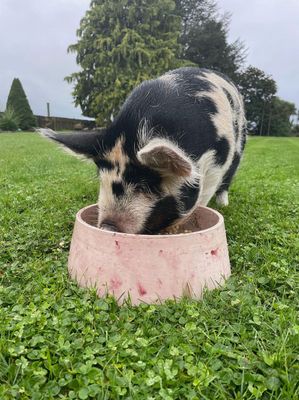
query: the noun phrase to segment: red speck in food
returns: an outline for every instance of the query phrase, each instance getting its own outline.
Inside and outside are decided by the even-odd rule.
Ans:
[[[217,256],[218,252],[218,248],[216,249],[211,250],[211,255],[216,256]]]
[[[110,280],[110,287],[113,289],[118,289],[120,286],[121,288],[122,282],[118,277],[116,277],[111,279]]]
[[[139,295],[143,296],[143,294],[144,296],[147,292],[143,286],[138,282],[137,286]]]

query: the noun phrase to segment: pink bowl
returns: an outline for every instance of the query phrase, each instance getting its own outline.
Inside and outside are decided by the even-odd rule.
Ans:
[[[230,274],[230,265],[223,216],[215,210],[205,207],[200,207],[192,214],[192,222],[187,223],[185,228],[196,227],[197,231],[189,233],[170,235],[140,235],[110,232],[96,228],[97,205],[92,205],[82,209],[77,213],[68,262],[69,275],[83,287],[96,287],[98,295],[102,297],[108,293],[114,295],[120,304],[129,296],[133,305],[143,302],[150,303],[155,303],[184,296],[200,299],[204,288],[211,289],[221,286]]]

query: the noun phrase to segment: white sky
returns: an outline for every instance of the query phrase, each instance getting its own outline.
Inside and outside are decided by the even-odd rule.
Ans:
[[[63,80],[65,76],[77,70],[74,54],[67,54],[67,48],[69,44],[76,42],[76,30],[79,26],[80,20],[89,6],[90,0],[0,0],[0,110],[4,110],[10,86],[14,77],[18,77],[22,83],[34,113],[46,115],[46,102],[51,102],[51,115],[71,117],[80,117],[82,112],[74,107],[71,93],[72,89],[70,85]],[[299,0],[217,0],[221,12],[227,11],[232,13],[230,36],[231,41],[239,38],[245,42],[248,52],[247,64],[251,64],[263,70],[275,78],[279,89],[278,94],[284,99],[295,103],[299,108]]]
[[[248,50],[246,64],[250,64],[263,70],[274,78],[278,85],[278,95],[285,100],[290,101],[295,103],[297,108],[299,108],[299,0],[217,0],[221,12],[228,11],[232,13],[230,29],[230,40],[233,41],[239,37],[244,42]]]

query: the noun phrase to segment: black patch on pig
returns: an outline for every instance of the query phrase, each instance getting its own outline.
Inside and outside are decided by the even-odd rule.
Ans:
[[[223,90],[229,102],[232,109],[234,109],[234,103],[233,99],[231,95],[227,89],[223,88]]]
[[[222,165],[226,162],[229,152],[230,147],[227,139],[223,137],[222,137],[215,142],[213,147],[216,151],[216,162],[218,165]]]
[[[106,170],[110,171],[114,169],[114,167],[113,163],[107,160],[103,159],[95,159],[95,162],[99,169],[102,170]]]
[[[235,108],[237,107],[235,106],[234,101],[231,95],[227,89],[223,88],[223,90],[229,102],[232,109],[236,111],[236,115],[237,114],[241,111]],[[236,140],[237,141],[239,137],[239,126],[237,118],[235,118],[233,122],[233,127]],[[238,107],[239,109],[239,106]]]
[[[167,196],[156,203],[146,221],[145,226],[141,233],[146,234],[152,234],[157,233],[171,225],[171,224],[181,216],[178,209],[178,205],[176,199],[172,196]]]
[[[199,184],[191,186],[187,184],[184,184],[181,189],[180,191],[180,195],[179,199],[180,201],[183,205],[185,211],[187,211],[191,209],[195,204],[198,198],[199,190]]]
[[[129,163],[126,167],[123,176],[124,181],[135,186],[137,190],[154,193],[155,194],[159,194],[161,189],[160,187],[162,179],[158,172],[150,168],[140,164]]]
[[[219,194],[223,192],[223,191],[227,191],[230,185],[234,175],[237,169],[240,162],[240,156],[237,152],[236,154],[235,152],[233,160],[228,170],[225,174],[223,178],[222,182],[219,188],[216,193],[217,194]]]
[[[112,185],[112,193],[118,198],[124,195],[124,187],[122,183],[120,182],[113,182]]]
[[[235,135],[236,141],[238,141],[239,135],[239,126],[238,121],[236,118],[233,122],[234,133]]]
[[[243,152],[246,142],[247,138],[247,126],[244,126],[242,130],[241,145],[241,152]]]

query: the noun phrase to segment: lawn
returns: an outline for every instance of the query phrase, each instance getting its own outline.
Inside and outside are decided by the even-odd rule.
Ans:
[[[119,308],[113,299],[98,299],[94,292],[81,289],[68,279],[66,264],[75,214],[79,208],[96,201],[98,188],[95,168],[66,154],[35,134],[34,133],[0,134],[0,399],[168,399],[282,399],[299,399],[299,365],[298,276],[298,256],[299,140],[294,138],[253,138],[249,139],[242,165],[232,187],[229,208],[219,210],[224,213],[232,267],[232,276],[223,288],[206,294],[202,302],[186,300],[178,302],[171,301],[159,306],[143,304],[136,308],[129,306]]]

